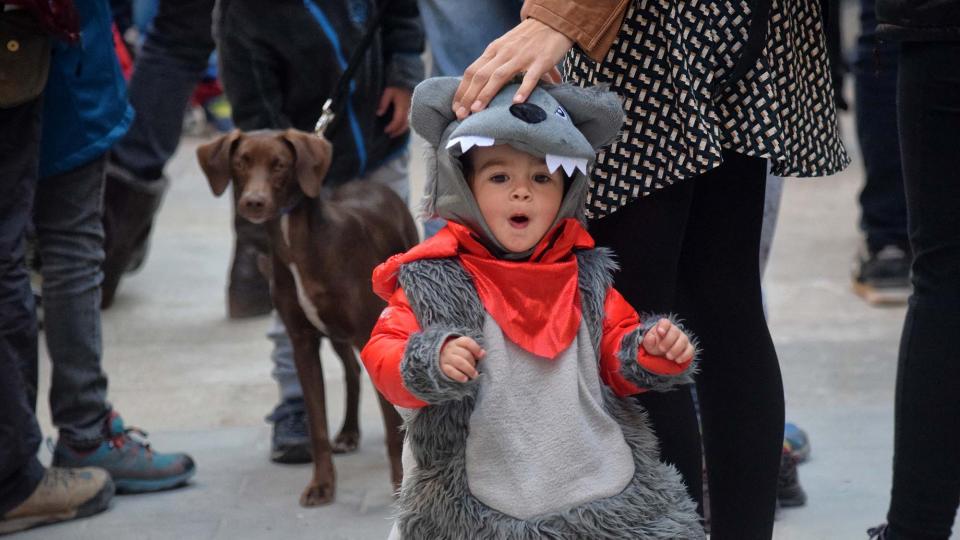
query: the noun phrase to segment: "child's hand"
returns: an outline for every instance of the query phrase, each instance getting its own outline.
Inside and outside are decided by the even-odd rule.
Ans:
[[[692,359],[694,352],[694,348],[686,334],[678,327],[667,319],[661,319],[656,326],[647,331],[643,338],[642,347],[651,355],[664,357],[679,364],[685,363]]]
[[[377,116],[383,116],[393,106],[393,112],[390,122],[383,130],[389,137],[394,138],[403,134],[409,129],[408,118],[411,106],[412,90],[399,87],[387,87],[384,90],[379,102],[378,107],[376,112]]]
[[[463,336],[450,340],[442,347],[440,355],[440,369],[449,378],[462,383],[477,377],[476,362],[485,356],[485,352],[478,343],[469,337]]]

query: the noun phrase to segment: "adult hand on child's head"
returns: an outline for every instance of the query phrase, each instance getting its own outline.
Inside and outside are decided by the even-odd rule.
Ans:
[[[467,68],[454,97],[452,109],[460,120],[485,108],[492,98],[517,74],[524,73],[520,88],[514,98],[515,103],[525,101],[541,78],[554,82],[560,82],[560,74],[556,67],[573,45],[573,41],[562,33],[535,19],[528,18],[489,45],[483,54]]]
[[[411,104],[412,94],[412,90],[400,87],[390,86],[385,88],[377,108],[377,116],[383,116],[392,107],[393,112],[390,122],[383,130],[389,137],[394,138],[403,134],[409,129],[409,120],[408,120]]]
[[[660,319],[656,325],[645,333],[642,344],[647,353],[656,356],[664,357],[681,365],[691,360],[694,355],[694,348],[687,335],[677,326],[667,319]]]
[[[443,374],[453,380],[464,383],[475,378],[479,375],[475,365],[486,353],[479,344],[470,337],[461,336],[456,338],[448,340],[441,350],[440,357],[440,367]]]

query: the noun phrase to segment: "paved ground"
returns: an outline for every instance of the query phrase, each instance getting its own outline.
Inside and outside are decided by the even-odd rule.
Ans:
[[[118,497],[110,511],[90,519],[22,534],[21,539],[236,539],[276,538],[383,539],[389,528],[390,497],[382,425],[370,385],[365,383],[362,408],[363,441],[359,453],[336,458],[339,482],[337,503],[321,509],[301,509],[296,501],[311,472],[307,466],[281,466],[268,463],[269,429],[263,419],[276,400],[265,336],[270,318],[231,323],[224,316],[224,289],[231,244],[229,199],[213,199],[192,154],[198,140],[187,140],[168,171],[174,182],[159,218],[148,264],[140,273],[123,281],[115,306],[104,314],[105,364],[110,377],[110,397],[129,423],[148,429],[157,450],[186,450],[196,458],[199,472],[190,487],[173,493]],[[890,479],[893,387],[897,347],[904,310],[869,308],[849,291],[849,266],[857,245],[855,201],[861,170],[857,161],[845,174],[825,180],[788,181],[767,284],[771,329],[780,354],[786,388],[788,418],[802,425],[812,437],[813,456],[799,471],[810,498],[807,507],[780,512],[775,535],[778,540],[865,539],[864,529],[883,520]],[[343,398],[340,369],[329,350],[324,351],[331,426],[340,425]],[[52,434],[47,406],[41,403],[40,417],[46,434]],[[421,183],[419,149],[415,149],[414,178]]]

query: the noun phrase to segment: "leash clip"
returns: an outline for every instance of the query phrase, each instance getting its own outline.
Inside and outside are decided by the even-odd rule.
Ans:
[[[328,126],[332,123],[336,116],[332,109],[332,98],[328,98],[325,102],[322,109],[322,113],[315,126],[315,135],[323,137]]]

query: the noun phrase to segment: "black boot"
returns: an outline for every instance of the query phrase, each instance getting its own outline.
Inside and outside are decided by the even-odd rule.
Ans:
[[[105,257],[102,268],[104,274],[101,306],[103,310],[110,307],[120,280],[123,274],[138,269],[145,260],[154,218],[169,184],[168,178],[162,177],[152,181],[139,178],[124,168],[114,163],[108,163],[107,167],[104,194],[103,222],[105,237],[104,247]]]
[[[261,255],[269,255],[269,239],[265,226],[252,223],[234,213],[235,249],[230,274],[227,298],[228,316],[232,319],[252,317],[269,314],[273,307],[271,299],[269,283],[259,268],[258,259]]]

